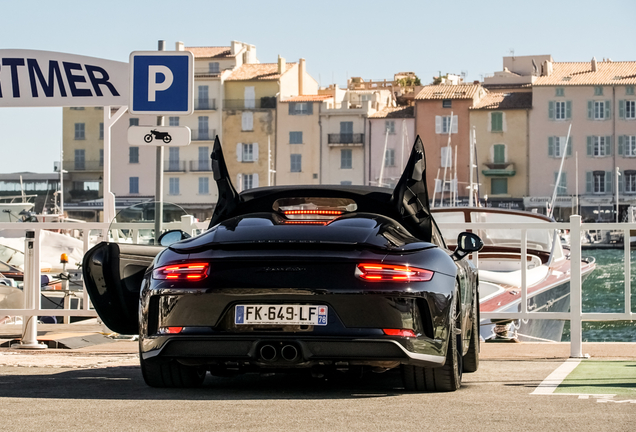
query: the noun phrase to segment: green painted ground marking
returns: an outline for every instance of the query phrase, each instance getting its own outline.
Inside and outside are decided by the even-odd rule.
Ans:
[[[585,360],[580,363],[563,381],[553,393],[572,394],[610,394],[636,396],[636,361],[605,361]]]

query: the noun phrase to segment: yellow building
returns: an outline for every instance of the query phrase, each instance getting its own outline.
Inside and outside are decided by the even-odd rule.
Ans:
[[[276,130],[277,120],[277,98],[285,99],[299,94],[317,94],[318,83],[306,73],[303,59],[298,63],[286,63],[285,59],[279,56],[278,63],[246,64],[236,68],[224,83],[223,116],[222,120],[224,153],[229,172],[234,176],[233,181],[238,191],[275,184],[276,180],[273,174],[276,157],[277,134]]]
[[[480,197],[488,196],[488,202],[497,207],[514,208],[522,208],[523,197],[528,195],[529,186],[528,182],[529,140],[529,117],[532,106],[532,94],[528,92],[497,93],[493,92],[488,94],[470,110],[470,130],[475,132],[476,141],[477,167],[479,173]]]

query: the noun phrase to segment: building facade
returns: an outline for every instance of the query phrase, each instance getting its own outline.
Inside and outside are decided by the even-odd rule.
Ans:
[[[535,197],[551,196],[561,161],[561,156],[565,154],[564,166],[558,190],[560,195],[572,197],[579,195],[580,213],[585,220],[616,221],[616,194],[620,199],[619,216],[630,205],[636,205],[636,96],[633,91],[636,84],[636,62],[597,61],[593,58],[591,62],[543,62],[540,75],[533,84],[533,107],[530,125],[530,196]],[[567,219],[575,208],[555,214],[558,219]]]
[[[528,180],[529,168],[529,119],[532,106],[532,92],[516,92],[506,93],[494,92],[486,94],[470,111],[470,132],[474,133],[475,159],[476,169],[472,176],[475,184],[479,183],[479,197],[488,197],[487,202],[494,206],[515,209],[524,209],[523,198],[528,195],[529,184]]]
[[[369,155],[368,176],[370,185],[383,187],[394,188],[400,178],[408,159],[415,140],[415,122],[413,106],[400,106],[398,107],[387,107],[369,116]]]

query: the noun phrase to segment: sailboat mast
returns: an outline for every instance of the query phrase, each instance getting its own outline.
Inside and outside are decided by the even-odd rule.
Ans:
[[[453,112],[451,111],[450,119],[448,129],[447,151],[445,160],[444,161],[444,170],[442,183],[442,187],[440,197],[440,207],[443,207],[444,191],[446,183],[446,179],[447,167],[452,163],[452,159],[450,159],[450,154],[451,146],[450,148],[453,117]]]
[[[567,153],[567,148],[569,143],[569,139],[571,130],[571,123],[570,123],[567,136],[565,142],[564,148],[562,150],[561,161],[559,170],[557,175],[556,182],[553,192],[552,199],[551,199],[549,207],[547,211],[547,216],[552,218],[553,211],[558,190],[560,184],[560,180],[563,168],[565,157]],[[559,148],[561,143],[559,141]]]

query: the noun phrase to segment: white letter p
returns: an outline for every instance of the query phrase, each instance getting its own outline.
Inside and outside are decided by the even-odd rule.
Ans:
[[[168,67],[161,65],[150,65],[148,71],[149,71],[148,82],[148,101],[152,102],[156,102],[156,91],[163,91],[169,88],[173,82],[173,75],[171,71]],[[164,78],[162,83],[157,82],[157,75],[163,74]]]

